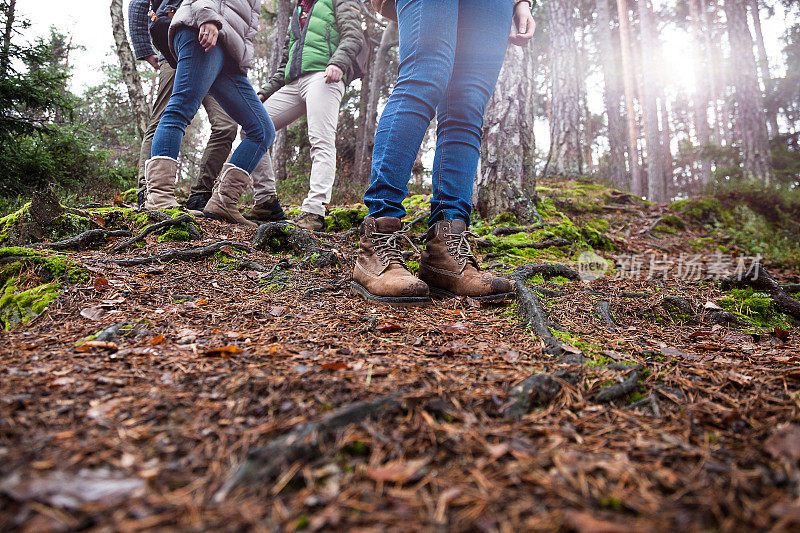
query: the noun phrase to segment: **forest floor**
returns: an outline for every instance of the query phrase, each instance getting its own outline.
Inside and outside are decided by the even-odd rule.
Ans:
[[[625,202],[610,194],[591,196],[589,211],[570,204],[570,190],[549,191],[544,183],[543,195],[553,191],[555,206],[580,228],[598,228],[618,267],[592,282],[542,277],[533,280],[559,342],[554,353],[518,316],[519,303],[484,307],[471,300],[447,300],[422,308],[401,309],[371,305],[349,294],[347,280],[355,259],[354,231],[317,235],[340,258],[338,266],[314,268],[308,259],[253,250],[240,254],[232,244],[204,260],[125,266],[108,262],[110,258],[138,258],[225,241],[251,246],[254,230],[199,219],[200,241],[173,242],[149,235],[144,246],[111,255],[107,247],[64,253],[90,275],[67,284],[41,315],[0,335],[0,529],[122,531],[161,529],[232,531],[539,531],[617,532],[638,531],[787,531],[800,529],[800,353],[796,321],[772,307],[765,294],[723,289],[709,274],[717,236],[695,222],[677,223],[668,207]],[[521,263],[561,262],[576,268],[577,248],[541,256],[495,247],[490,267],[509,270]],[[643,275],[668,259],[674,268],[687,256],[701,254],[701,277]],[[549,386],[519,398],[511,389],[535,374]],[[625,258],[644,257],[642,276],[625,275]],[[797,273],[766,265],[783,284],[798,283]],[[710,321],[720,307],[740,318],[741,322]],[[740,255],[729,245],[724,255],[736,267]]]

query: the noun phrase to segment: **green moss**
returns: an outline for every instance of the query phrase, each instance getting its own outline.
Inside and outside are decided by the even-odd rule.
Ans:
[[[349,230],[360,225],[368,214],[368,208],[362,204],[331,209],[325,219],[327,231],[332,232],[340,232]]]
[[[617,497],[611,496],[605,496],[600,499],[599,503],[601,507],[606,509],[617,510],[621,509],[623,504],[621,499]]]
[[[506,212],[498,215],[492,220],[491,224],[494,226],[514,226],[518,224],[518,220],[515,214],[510,212]]]
[[[166,232],[159,236],[158,241],[161,242],[174,241],[179,242],[183,242],[191,240],[191,236],[188,230],[183,227],[170,227]]]
[[[717,304],[725,310],[730,312],[743,321],[751,325],[754,331],[772,330],[776,327],[783,329],[792,329],[792,319],[787,315],[778,311],[772,299],[765,293],[755,292],[752,287],[743,289],[733,289],[728,292],[728,296],[718,299]]]
[[[684,221],[679,217],[675,215],[664,215],[661,220],[659,225],[665,225],[682,231],[686,227]]]
[[[419,269],[419,263],[416,261],[410,260],[406,262],[409,269],[411,273],[417,273]]]
[[[9,234],[12,228],[19,222],[22,217],[26,215],[30,206],[30,202],[28,202],[15,212],[8,215],[0,219],[0,244],[6,243],[9,238]]]
[[[0,258],[16,257],[18,260],[4,264],[0,270],[0,322],[3,328],[9,330],[38,316],[53,300],[57,298],[63,282],[77,283],[89,279],[89,273],[84,268],[61,255],[47,255],[43,252],[17,247],[0,248]]]
[[[710,226],[721,225],[731,225],[733,222],[733,218],[730,212],[724,209],[721,203],[717,198],[709,197],[697,197],[673,202],[669,207],[674,211],[682,214],[688,218],[702,224]]]
[[[133,203],[137,202],[138,198],[138,188],[132,188],[125,191],[121,194],[122,201],[129,203]]]
[[[428,210],[431,198],[431,195],[417,194],[418,195],[413,195],[403,200],[402,203],[403,207],[408,211],[413,210],[421,211],[424,210]]]

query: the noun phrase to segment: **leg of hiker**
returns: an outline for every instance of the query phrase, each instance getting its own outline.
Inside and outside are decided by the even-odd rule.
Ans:
[[[147,193],[146,189],[145,174],[146,163],[151,157],[151,151],[153,138],[164,110],[169,102],[172,93],[175,74],[175,69],[171,67],[165,59],[159,62],[158,83],[157,91],[147,129],[144,135],[140,150],[139,163],[137,205],[140,209],[144,207],[145,199]]]
[[[275,174],[270,155],[266,153],[252,173],[251,177],[253,184],[255,205],[252,211],[245,216],[250,220],[261,222],[268,222],[286,219],[277,196]],[[276,131],[286,127],[306,113],[306,105],[300,95],[298,79],[291,83],[284,86],[268,98],[264,103],[264,108],[271,119]]]
[[[212,96],[208,95],[203,100],[202,104],[206,111],[211,127],[211,134],[204,150],[200,164],[200,172],[191,188],[190,193],[185,205],[187,209],[202,211],[211,196],[214,184],[230,154],[232,146],[238,132],[238,124],[228,116]]]
[[[512,3],[501,0],[460,0],[458,17],[458,38],[452,76],[443,99],[437,109],[437,142],[432,175],[433,194],[426,249],[420,263],[419,277],[429,285],[433,297],[468,296],[485,300],[501,300],[513,296],[513,286],[508,280],[480,272],[468,239],[472,235],[468,230],[471,213],[471,196],[479,159],[484,111],[494,89],[505,55],[512,16]]]
[[[408,193],[408,183],[413,165],[428,126],[447,88],[453,68],[458,30],[459,0],[428,2],[418,0],[398,0],[396,4],[399,30],[399,65],[397,82],[379,121],[374,146],[370,184],[364,198],[369,210],[369,216],[362,227],[362,236],[353,277],[353,289],[365,298],[393,303],[408,303],[408,297],[420,302],[427,302],[428,288],[410,273],[402,256],[403,235],[401,218],[407,214],[401,203]]]
[[[210,92],[230,116],[242,126],[245,135],[231,157],[230,163],[225,164],[216,189],[204,212],[210,217],[250,226],[257,226],[257,224],[244,218],[238,210],[237,206],[240,197],[250,182],[250,174],[265,155],[275,136],[275,130],[272,122],[246,76],[236,68],[226,65],[213,83]]]
[[[344,82],[326,83],[325,72],[315,72],[299,78],[302,99],[306,102],[309,140],[311,145],[310,154],[312,163],[309,192],[301,207],[301,215],[297,225],[310,230],[324,230],[324,218],[326,206],[330,201],[336,172],[336,135],[340,105],[345,89]]]

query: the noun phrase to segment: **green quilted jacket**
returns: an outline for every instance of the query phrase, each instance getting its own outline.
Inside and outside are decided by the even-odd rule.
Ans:
[[[258,93],[267,98],[283,86],[308,73],[323,71],[330,65],[338,66],[345,74],[346,79],[351,72],[362,45],[361,9],[359,0],[317,0],[311,8],[305,26],[301,29],[299,21],[299,5],[294,11],[290,20],[289,28],[280,66],[264,88]]]

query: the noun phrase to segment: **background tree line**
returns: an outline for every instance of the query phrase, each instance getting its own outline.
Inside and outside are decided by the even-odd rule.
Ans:
[[[655,202],[694,194],[713,184],[749,181],[786,189],[796,187],[800,170],[798,127],[800,104],[800,0],[717,0],[547,0],[537,10],[538,31],[533,42],[526,48],[510,47],[498,86],[486,112],[484,145],[475,190],[476,207],[484,217],[510,209],[523,218],[535,218],[535,179],[544,176],[588,176]],[[60,172],[43,165],[34,181],[30,172],[8,166],[2,195],[23,194],[47,180],[79,186],[85,173],[105,174],[103,182],[119,186],[132,173],[138,142],[154,91],[155,76],[148,67],[134,62],[127,39],[122,0],[110,1],[116,59],[103,66],[107,81],[76,96],[66,90],[72,39],[54,30],[48,39],[23,43],[14,16],[14,0],[2,0],[0,28],[4,28],[0,65],[3,86],[19,83],[37,84],[48,102],[23,101],[5,90],[0,94],[1,119],[27,124],[19,133],[41,154],[50,150],[47,145],[67,135],[98,161],[102,156],[109,165]],[[396,66],[397,27],[376,16],[366,3],[364,29],[370,41],[370,66],[363,79],[350,84],[342,103],[338,140],[338,184],[333,202],[358,201],[368,181],[372,143],[379,114],[390,92]],[[310,164],[305,122],[301,120],[279,135],[271,152],[284,198],[289,200],[304,187]],[[256,86],[263,84],[277,67],[293,0],[265,0],[262,11],[262,28],[256,46],[257,61],[249,76]],[[189,129],[181,154],[182,176],[193,176],[207,129],[201,116]],[[775,16],[776,8],[786,13],[781,58],[768,57],[762,21]],[[677,84],[664,64],[676,53],[675,35],[687,41],[686,69],[692,69],[693,85]],[[429,183],[425,163],[432,144],[426,141],[415,169],[414,190],[423,191]],[[3,155],[24,145],[18,134],[3,138]],[[538,149],[536,135],[545,123],[549,132]]]

